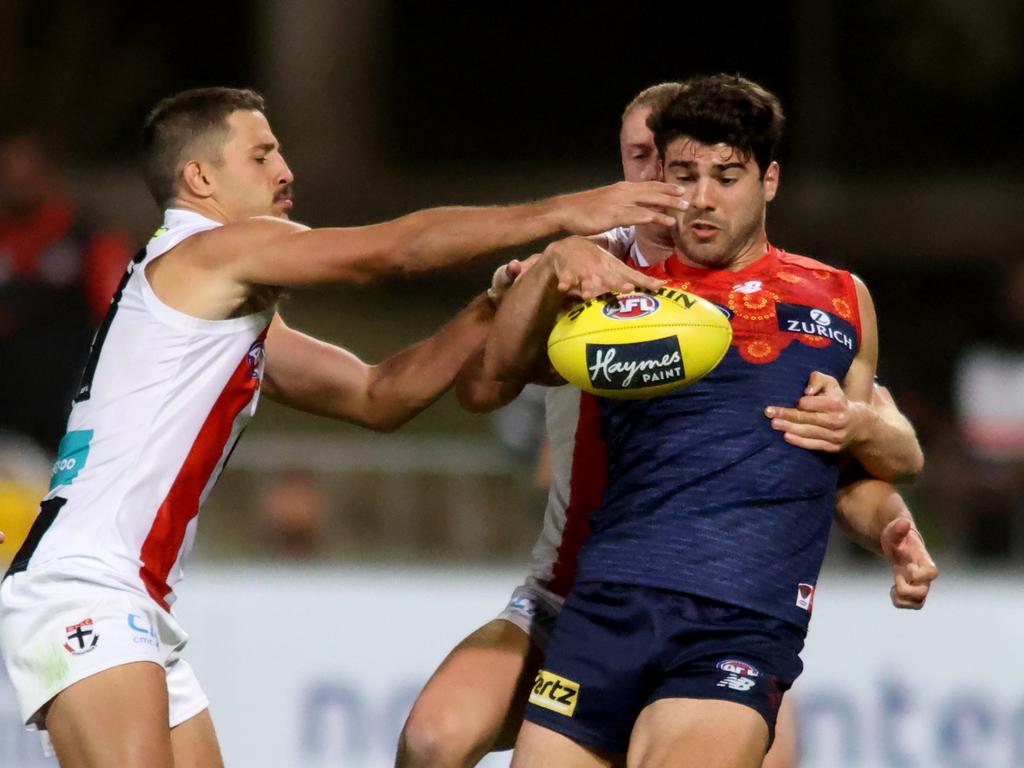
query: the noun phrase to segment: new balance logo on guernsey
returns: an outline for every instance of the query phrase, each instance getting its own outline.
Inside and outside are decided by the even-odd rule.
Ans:
[[[578,683],[561,677],[542,669],[538,673],[529,700],[532,703],[569,717],[573,716],[578,700],[580,687]]]
[[[759,670],[754,666],[742,661],[734,659],[727,659],[719,662],[716,666],[719,670],[729,673],[716,686],[742,692],[751,690],[757,683],[757,679],[760,675]]]
[[[88,618],[79,623],[66,627],[66,641],[63,646],[71,654],[78,655],[90,652],[95,648],[100,636],[94,632],[92,619]]]

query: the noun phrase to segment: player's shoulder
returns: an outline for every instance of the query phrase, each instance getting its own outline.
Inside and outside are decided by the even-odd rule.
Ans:
[[[236,221],[226,222],[219,226],[198,233],[191,239],[190,248],[205,260],[214,263],[243,259],[255,249],[272,244],[279,238],[307,231],[307,226],[282,218],[270,216],[259,216]]]
[[[831,274],[848,274],[847,271],[814,258],[804,255],[797,254],[785,251],[781,249],[776,249],[776,255],[778,262],[782,265],[797,269],[816,272],[823,272]]]

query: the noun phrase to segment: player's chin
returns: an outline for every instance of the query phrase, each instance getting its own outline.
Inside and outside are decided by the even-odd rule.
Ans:
[[[728,259],[725,253],[716,247],[709,247],[707,244],[698,242],[694,244],[684,252],[694,262],[703,266],[710,268],[722,267],[727,265]]]

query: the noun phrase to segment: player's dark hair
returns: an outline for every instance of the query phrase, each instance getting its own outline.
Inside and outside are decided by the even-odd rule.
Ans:
[[[663,110],[652,112],[647,125],[652,130],[659,153],[664,157],[667,145],[680,136],[687,136],[707,145],[724,143],[755,159],[762,177],[775,156],[783,131],[785,117],[778,98],[760,85],[738,75],[719,74],[691,78],[683,82],[679,93]]]
[[[228,130],[227,118],[234,112],[240,110],[266,111],[263,97],[253,90],[222,87],[208,87],[183,91],[160,101],[149,114],[143,127],[142,142],[145,179],[151,193],[159,206],[163,208],[174,198],[182,169],[188,160],[187,151],[199,141],[209,141],[217,132],[226,137]]]

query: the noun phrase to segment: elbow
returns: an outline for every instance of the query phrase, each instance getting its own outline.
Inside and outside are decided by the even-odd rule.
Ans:
[[[408,419],[392,417],[383,417],[366,422],[365,426],[375,432],[383,434],[389,434],[396,431],[405,424]]]
[[[923,452],[919,444],[915,442],[914,449],[905,456],[902,461],[891,468],[889,481],[895,483],[908,483],[914,481],[920,474],[923,470],[925,461]]]
[[[429,251],[428,232],[418,214],[411,214],[397,220],[387,243],[380,248],[374,256],[373,260],[380,277],[407,277],[421,270],[426,264]]]
[[[457,386],[455,390],[456,398],[459,405],[464,411],[474,414],[481,414],[486,413],[492,410],[489,403],[476,392],[474,387],[470,386]]]
[[[370,405],[358,421],[359,425],[377,433],[388,434],[396,431],[411,419],[415,412],[401,409],[394,406],[382,403],[376,407]]]
[[[922,450],[918,444],[915,451],[909,462],[907,470],[907,476],[909,480],[913,480],[923,472],[925,464],[925,458]]]
[[[344,276],[344,282],[362,286],[367,286],[388,279],[404,276],[406,271],[404,267],[406,263],[401,253],[393,251],[374,253],[357,265],[349,265]]]
[[[515,355],[507,352],[507,346],[493,343],[494,335],[492,334],[485,349],[483,363],[483,375],[486,380],[495,381],[515,381],[521,376],[516,363]]]
[[[466,383],[456,382],[455,393],[457,401],[464,411],[474,414],[484,414],[489,413],[507,404],[515,395],[509,396],[505,391],[505,387],[499,382],[491,382],[486,384],[471,382]]]

